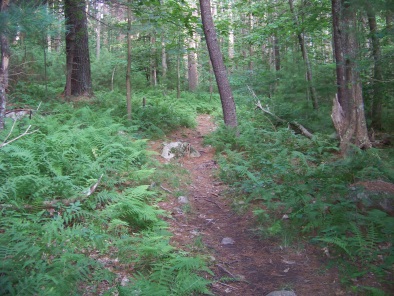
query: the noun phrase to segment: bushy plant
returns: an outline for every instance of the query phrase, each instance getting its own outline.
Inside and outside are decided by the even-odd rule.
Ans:
[[[155,205],[155,193],[149,189],[150,177],[155,169],[148,167],[145,140],[136,140],[134,128],[123,125],[117,116],[112,116],[113,109],[100,108],[100,104],[82,103],[77,109],[74,104],[44,104],[32,119],[21,120],[15,126],[7,120],[7,129],[0,134],[1,143],[17,138],[30,124],[33,132],[0,147],[0,295],[82,295],[86,287],[96,291],[103,280],[114,289],[117,284],[116,273],[107,269],[99,258],[110,251],[109,257],[121,257],[124,261],[118,264],[138,264],[141,270],[135,285],[139,290],[140,281],[145,290],[153,289],[159,284],[162,289],[171,289],[168,282],[156,282],[157,273],[143,273],[144,265],[153,269],[173,270],[172,278],[176,278],[179,270],[183,278],[177,281],[180,288],[174,295],[187,295],[187,291],[205,291],[209,282],[197,276],[198,270],[205,270],[203,261],[186,270],[176,266],[178,261],[195,259],[177,254],[169,244],[169,235],[155,229],[166,229],[165,223],[159,218],[166,214]],[[126,238],[145,237],[154,232],[156,239],[142,246],[137,240],[132,241]],[[156,259],[153,264],[144,248],[149,248]],[[197,279],[199,284],[192,284]]]

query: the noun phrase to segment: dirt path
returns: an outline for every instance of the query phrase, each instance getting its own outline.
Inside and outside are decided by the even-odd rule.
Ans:
[[[251,230],[254,226],[251,213],[241,216],[234,213],[231,207],[230,200],[225,198],[226,187],[214,176],[217,165],[214,159],[214,151],[212,147],[202,145],[204,135],[213,131],[215,127],[209,115],[202,115],[197,118],[198,126],[195,130],[187,129],[181,129],[169,136],[167,141],[187,141],[201,153],[201,157],[197,158],[186,157],[170,161],[177,163],[190,172],[192,183],[184,188],[190,203],[190,209],[186,211],[177,201],[177,197],[170,194],[170,198],[160,204],[163,208],[171,212],[173,219],[168,219],[174,234],[173,244],[185,249],[195,251],[206,254],[212,261],[211,267],[215,274],[212,290],[215,295],[265,295],[274,290],[292,290],[298,295],[349,295],[340,289],[336,273],[332,271],[325,270],[325,260],[322,250],[308,245],[298,246],[283,246],[283,241],[262,240],[254,235]],[[231,238],[235,243],[226,245],[222,244],[222,238]],[[159,152],[162,143],[156,143],[150,148]],[[236,278],[239,280],[231,281],[222,279]],[[160,162],[167,162],[162,158]]]

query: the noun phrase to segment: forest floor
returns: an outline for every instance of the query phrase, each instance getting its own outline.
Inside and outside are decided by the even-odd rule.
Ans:
[[[294,291],[296,295],[349,295],[340,285],[336,268],[328,269],[327,264],[328,259],[321,248],[306,243],[288,244],[282,239],[264,239],[258,236],[253,230],[256,226],[251,211],[237,211],[230,198],[226,197],[228,189],[217,177],[218,166],[215,160],[215,152],[212,147],[203,145],[204,136],[212,132],[216,128],[213,119],[208,115],[200,115],[197,119],[198,126],[194,129],[180,129],[167,136],[166,142],[180,141],[190,143],[202,156],[195,158],[189,157],[167,160],[160,156],[163,141],[150,142],[150,149],[160,153],[155,157],[163,164],[170,163],[179,167],[179,171],[186,170],[189,175],[187,182],[179,182],[179,188],[174,188],[170,182],[162,181],[161,186],[162,190],[167,192],[168,197],[160,203],[161,207],[171,213],[172,218],[168,219],[170,230],[173,234],[172,243],[175,247],[197,254],[204,254],[210,261],[210,268],[215,273],[212,291],[215,295],[265,295],[273,291],[282,290]],[[182,192],[189,199],[189,204],[183,205],[179,203],[177,193]],[[222,244],[223,238],[229,238],[230,244]]]

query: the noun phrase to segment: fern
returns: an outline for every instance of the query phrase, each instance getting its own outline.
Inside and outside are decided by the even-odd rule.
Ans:
[[[323,242],[334,245],[334,246],[338,247],[347,253],[349,257],[353,258],[353,255],[349,249],[348,248],[348,242],[340,238],[336,237],[322,237],[318,238],[315,238],[315,240]]]
[[[126,295],[126,293],[144,295],[192,295],[193,293],[197,293],[209,295],[213,295],[207,287],[210,282],[197,274],[196,273],[197,270],[202,269],[211,274],[213,273],[206,267],[204,262],[201,259],[178,256],[176,256],[160,263],[155,264],[149,276],[146,276],[140,273],[129,287],[119,289],[120,295]]]

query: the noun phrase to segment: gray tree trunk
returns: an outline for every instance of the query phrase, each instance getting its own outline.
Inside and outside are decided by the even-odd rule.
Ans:
[[[128,0],[127,15],[127,46],[127,60],[126,81],[126,90],[127,112],[127,118],[130,122],[132,118],[132,114],[131,93],[131,49],[132,51],[131,42],[131,0]]]
[[[197,89],[198,85],[198,70],[196,46],[197,44],[194,38],[196,38],[196,34],[192,34],[195,35],[189,39],[189,48],[187,56],[188,66],[188,85],[189,91],[194,91]]]
[[[0,48],[1,52],[0,69],[0,130],[3,130],[5,126],[5,117],[7,98],[6,92],[8,87],[9,79],[9,74],[8,70],[10,57],[9,41],[8,37],[4,31],[0,35]],[[7,10],[9,4],[9,0],[0,0],[0,13]]]
[[[200,0],[201,15],[205,37],[212,65],[220,95],[225,126],[237,128],[238,122],[237,124],[236,108],[231,88],[229,82],[221,51],[219,45],[215,29],[211,12],[210,0]]]
[[[301,32],[297,34],[298,41],[300,46],[300,48],[305,65],[306,73],[306,78],[308,82],[308,87],[312,102],[313,107],[316,111],[319,108],[316,91],[315,87],[313,85],[312,67],[311,66],[305,42],[304,33],[305,32]],[[294,22],[296,26],[296,27],[300,27],[300,24],[296,13],[294,9],[293,0],[289,0],[289,4],[291,13],[293,14]]]
[[[375,11],[368,2],[366,7],[371,38],[372,48],[372,53],[374,61],[373,77],[372,88],[373,92],[372,109],[372,118],[371,127],[377,130],[382,130],[382,108],[383,96],[382,83],[383,77],[381,64],[380,60],[381,56],[381,52],[379,39],[377,35],[377,25]]]
[[[165,78],[166,80],[168,66],[167,65],[167,59],[166,46],[164,32],[162,32],[161,39],[161,44],[162,48],[161,49],[162,67],[162,82],[165,82]]]
[[[342,154],[346,154],[351,144],[355,145],[361,148],[371,148],[371,143],[368,136],[364,108],[361,82],[358,71],[356,69],[356,62],[358,47],[358,43],[356,37],[356,10],[345,0],[332,0],[333,23],[335,52],[337,72],[338,94],[334,100],[332,114],[333,122],[340,139],[340,147]]]

